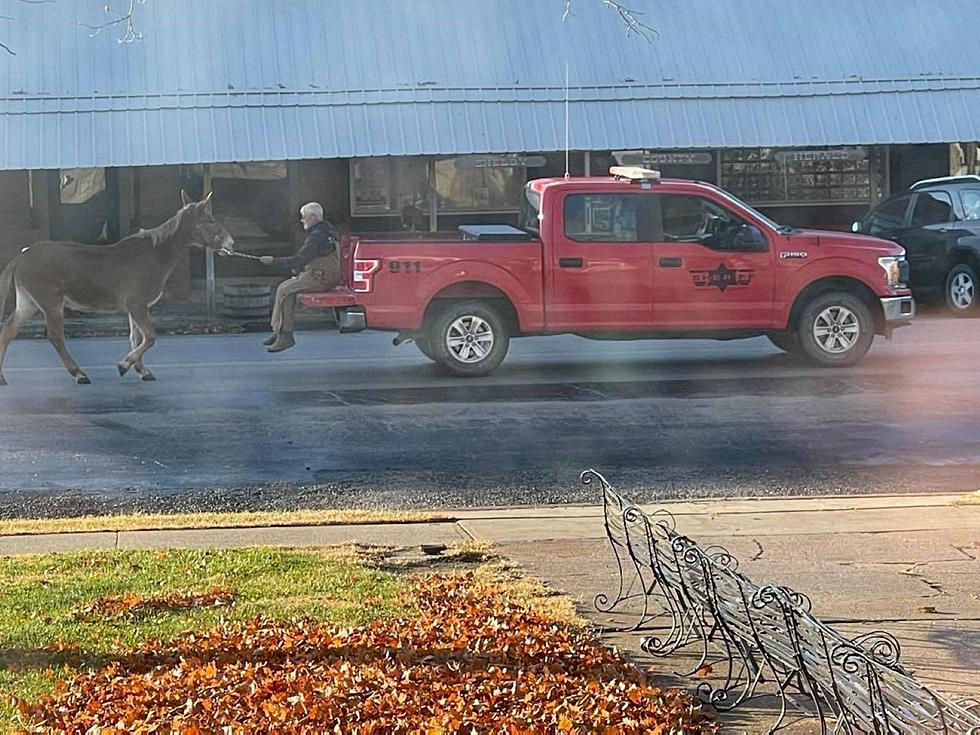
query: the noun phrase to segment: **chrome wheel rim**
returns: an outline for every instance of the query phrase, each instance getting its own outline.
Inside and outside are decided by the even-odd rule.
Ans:
[[[490,354],[495,342],[495,338],[491,325],[482,318],[472,315],[466,315],[458,318],[450,324],[446,337],[446,344],[449,352],[456,361],[467,364],[477,363],[483,360]]]
[[[975,298],[976,285],[973,279],[968,273],[960,272],[955,275],[951,281],[949,291],[950,301],[954,308],[959,309],[966,309],[971,307],[974,302]]]
[[[825,351],[832,354],[840,354],[845,353],[852,348],[860,337],[860,324],[856,315],[850,310],[842,306],[831,306],[820,312],[813,324],[813,336],[818,345]]]

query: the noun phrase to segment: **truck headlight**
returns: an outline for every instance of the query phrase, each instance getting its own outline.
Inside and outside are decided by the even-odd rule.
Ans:
[[[886,273],[887,282],[889,287],[894,288],[904,285],[903,280],[904,273],[907,273],[907,265],[904,256],[887,256],[878,258],[879,264]]]

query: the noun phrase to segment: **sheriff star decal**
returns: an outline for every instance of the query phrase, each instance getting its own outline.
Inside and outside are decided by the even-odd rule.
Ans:
[[[729,288],[744,287],[751,283],[754,271],[746,269],[733,269],[728,267],[723,263],[719,263],[716,269],[710,270],[691,270],[694,286],[707,288],[716,287],[722,292]]]

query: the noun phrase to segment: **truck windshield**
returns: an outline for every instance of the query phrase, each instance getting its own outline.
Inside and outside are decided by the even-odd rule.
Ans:
[[[540,194],[529,187],[525,187],[525,196],[523,200],[518,222],[518,227],[524,231],[539,235],[539,221],[538,217],[540,210]]]
[[[723,189],[718,188],[717,190],[725,199],[750,212],[775,230],[782,232],[785,228],[754,208]]]

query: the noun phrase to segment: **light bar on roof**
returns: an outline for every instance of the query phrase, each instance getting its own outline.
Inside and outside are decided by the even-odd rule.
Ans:
[[[616,179],[627,180],[631,182],[657,182],[661,179],[661,175],[660,171],[645,168],[636,166],[614,166],[609,169],[610,175]]]

